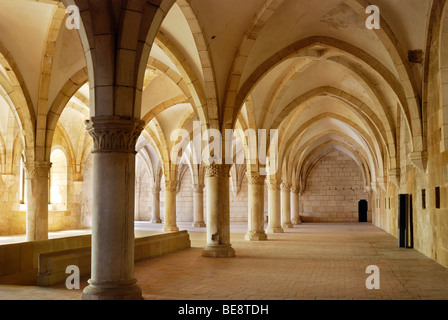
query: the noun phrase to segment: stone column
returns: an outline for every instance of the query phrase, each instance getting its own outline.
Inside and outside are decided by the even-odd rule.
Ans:
[[[47,162],[25,162],[26,180],[26,235],[27,241],[48,240],[48,215],[49,193],[49,175],[51,167],[51,163]]]
[[[138,300],[142,299],[141,289],[137,286],[134,276],[134,208],[135,176],[135,144],[144,126],[144,121],[123,117],[112,116],[108,117],[96,117],[86,121],[88,131],[94,140],[93,157],[92,245],[91,264],[91,278],[87,287],[83,290],[83,299],[94,300]]]
[[[229,191],[230,165],[212,164],[206,167],[207,207],[207,244],[203,251],[202,255],[206,257],[235,257],[235,252],[230,243],[230,204]]]
[[[282,201],[281,205],[282,219],[282,227],[285,229],[289,228],[293,228],[293,226],[291,222],[291,199],[290,195],[291,191],[291,185],[287,184],[288,183],[283,183],[282,186]]]
[[[194,204],[193,202],[194,208],[194,218],[193,227],[200,228],[206,227],[206,224],[204,223],[203,200],[203,195],[204,185],[194,185],[194,199],[193,197]]]
[[[292,224],[295,225],[300,225],[301,223],[300,212],[299,203],[300,193],[300,189],[296,186],[294,185],[291,189],[291,204],[292,220]]]
[[[162,221],[160,217],[160,194],[161,188],[158,186],[156,186],[152,188],[152,216],[151,223],[155,224],[159,224],[163,222]]]
[[[176,207],[177,185],[177,181],[165,181],[165,221],[164,232],[176,232],[180,230],[177,226],[176,217],[177,211]]]
[[[284,231],[281,225],[281,210],[280,193],[281,187],[280,189],[281,182],[279,181],[267,179],[268,189],[268,203],[269,207],[268,210],[268,223],[267,233],[283,233]]]
[[[261,176],[257,173],[247,173],[248,183],[248,231],[245,237],[246,240],[253,241],[258,241],[267,240],[267,236],[264,230],[264,185],[266,177],[265,176]]]

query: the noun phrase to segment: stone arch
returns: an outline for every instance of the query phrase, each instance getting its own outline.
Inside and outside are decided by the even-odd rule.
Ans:
[[[269,71],[282,62],[292,57],[299,56],[308,56],[311,48],[315,45],[325,46],[349,55],[356,60],[369,66],[393,89],[399,100],[403,111],[406,117],[406,121],[411,133],[414,152],[423,151],[421,117],[419,107],[415,97],[411,98],[408,97],[410,93],[404,89],[399,80],[379,61],[364,51],[346,42],[329,37],[317,36],[313,36],[296,42],[281,50],[260,65],[241,87],[236,96],[233,110],[232,124],[234,126],[236,118],[243,104],[247,97],[256,85]]]
[[[186,83],[185,79],[181,76],[175,71],[170,68],[162,62],[154,58],[151,58],[148,64],[149,67],[159,71],[161,73],[170,79],[173,83],[175,85],[182,91],[185,100],[186,100],[191,104],[196,115],[199,117],[199,112],[198,107],[195,101],[199,100],[200,101],[199,107],[203,102],[198,99],[193,98],[193,94],[195,93],[197,88],[192,88]],[[192,93],[191,89],[195,89]]]
[[[345,117],[331,113],[325,113],[311,119],[302,125],[302,127],[297,130],[295,130],[295,134],[287,140],[281,142],[279,149],[279,155],[282,157],[283,154],[288,152],[288,146],[292,146],[294,141],[310,126],[316,122],[325,118],[331,118],[336,119],[346,124],[351,127],[358,132],[365,140],[372,150],[371,151],[373,155],[385,153],[385,154],[389,155],[390,166],[394,168],[398,164],[390,157],[390,153],[387,146],[382,139],[380,134],[377,129],[369,124],[369,122],[366,122],[366,127],[372,131],[369,133],[364,130],[357,124]]]
[[[346,154],[354,160],[360,168],[361,172],[362,172],[365,186],[370,186],[372,179],[370,169],[365,159],[362,154],[356,153],[351,152],[349,146],[340,141],[330,141],[325,144],[319,146],[310,151],[308,155],[295,165],[300,169],[298,170],[301,183],[302,191],[306,190],[307,180],[312,169],[318,161],[329,153],[336,149]]]
[[[226,87],[226,94],[223,105],[222,116],[223,121],[226,127],[233,123],[235,116],[235,111],[232,109],[240,106],[234,102],[237,95],[238,89],[240,83],[243,70],[252,49],[258,37],[264,26],[275,12],[278,7],[285,1],[283,0],[266,0],[265,3],[255,17],[250,27],[244,35],[234,59]],[[237,115],[240,112],[236,112]]]
[[[148,124],[154,119],[161,113],[166,110],[179,104],[188,103],[190,102],[182,95],[166,100],[155,107],[153,108],[142,117],[142,120],[144,120],[146,125]]]
[[[19,69],[13,58],[1,42],[0,45],[0,64],[5,70],[7,78],[0,72],[0,83],[1,93],[9,105],[15,115],[20,128],[23,134],[25,153],[25,161],[32,162],[36,159],[35,137],[36,117],[33,105],[28,91]]]
[[[45,48],[44,49],[40,76],[38,89],[37,114],[42,115],[47,114],[48,106],[48,100],[53,63],[53,61],[56,43],[61,26],[63,22],[63,19],[66,13],[65,9],[60,2],[54,11],[51,20],[50,25],[47,32]],[[37,117],[36,129],[36,147],[39,149],[43,149],[46,147],[41,143],[45,141],[45,136],[47,127],[46,118],[44,117]],[[40,152],[38,154],[40,160],[46,161],[45,155]]]
[[[294,151],[290,148],[285,152],[285,156],[279,161],[280,170],[279,171],[282,176],[290,176],[290,172],[287,172],[286,165],[288,160],[286,156],[289,154],[299,154],[303,155],[296,160],[298,164],[303,163],[302,159],[304,158],[303,154],[310,146],[312,147],[317,142],[326,137],[330,134],[332,134],[338,137],[343,141],[348,142],[353,145],[358,152],[360,152],[369,164],[370,172],[372,172],[372,178],[380,173],[384,171],[384,164],[382,163],[383,159],[376,156],[376,153],[372,152],[372,150],[366,150],[360,145],[351,137],[343,133],[331,130],[327,130],[322,132],[311,140],[306,143],[308,144],[301,146],[296,146]],[[300,139],[300,135],[296,133],[295,140]],[[291,143],[290,146],[295,145],[295,143]]]
[[[164,52],[179,70],[188,87],[191,87],[190,92],[194,92],[197,96],[192,98],[195,99],[198,116],[203,125],[209,126],[209,114],[214,107],[212,103],[207,102],[207,97],[205,91],[201,85],[197,75],[193,71],[192,67],[185,58],[180,50],[165,36],[159,32],[156,37],[155,42]]]
[[[65,84],[59,92],[53,102],[47,114],[47,125],[44,139],[40,139],[46,143],[42,146],[40,146],[45,148],[45,159],[49,159],[54,132],[57,125],[59,119],[64,109],[67,105],[70,100],[83,85],[88,82],[89,79],[86,68],[83,68],[72,76]]]
[[[448,150],[448,73],[447,75],[448,69],[448,5],[446,4],[444,5],[441,21],[440,38],[439,42],[440,46],[438,54],[439,56],[440,72],[441,94],[440,92],[441,100],[441,112],[442,116],[439,120],[439,125],[442,131],[441,144],[441,151],[445,151]]]
[[[205,86],[203,90],[207,98],[206,102],[207,110],[206,114],[214,114],[218,110],[214,110],[219,106],[218,97],[215,79],[215,74],[213,66],[212,56],[209,50],[209,46],[206,41],[206,38],[203,32],[203,27],[197,18],[188,0],[176,0],[189,25],[193,35],[200,59],[204,77]],[[206,119],[209,121],[213,121],[212,117],[211,119]],[[209,122],[205,123],[209,125]]]
[[[378,132],[377,138],[386,145],[391,145],[395,147],[394,137],[392,134],[393,128],[390,123],[386,122],[385,124],[380,120],[376,114],[372,114],[370,108],[357,98],[350,94],[339,89],[328,87],[320,87],[308,92],[297,98],[286,107],[278,117],[274,120],[272,128],[277,130],[283,122],[295,109],[299,108],[308,101],[318,96],[327,95],[337,98],[343,101],[365,120],[369,127],[374,128],[373,132]],[[393,156],[395,153],[395,148],[393,148],[390,152]]]
[[[78,32],[82,43],[85,54],[91,91],[95,93],[91,98],[91,116],[99,116],[110,115],[140,118],[140,113],[142,93],[146,67],[152,44],[162,21],[176,0],[162,0],[157,3],[151,2],[112,2],[105,0],[88,1],[84,0],[62,0],[64,5],[77,5],[80,9],[81,22]]]

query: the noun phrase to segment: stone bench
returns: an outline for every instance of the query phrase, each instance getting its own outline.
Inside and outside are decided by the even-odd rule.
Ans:
[[[91,235],[76,236],[38,241],[25,242],[10,244],[0,245],[0,284],[9,285],[35,285],[38,271],[39,257],[40,254],[81,248],[86,247],[90,247],[91,243]]]
[[[91,247],[80,248],[39,254],[37,284],[40,286],[52,286],[60,283],[64,283],[69,275],[65,273],[68,266],[73,265],[79,267],[80,272],[80,276],[89,276],[91,271]],[[171,233],[155,235],[135,239],[134,258],[138,261],[161,256],[165,254],[174,252],[191,247],[189,235],[187,231],[180,231]]]

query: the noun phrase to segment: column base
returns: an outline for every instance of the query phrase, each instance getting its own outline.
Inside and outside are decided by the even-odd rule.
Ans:
[[[245,240],[250,241],[264,241],[268,239],[268,238],[265,232],[247,232],[245,236]]]
[[[83,300],[143,300],[141,288],[137,285],[135,280],[128,283],[115,283],[95,284],[93,281],[89,280],[89,285],[83,290],[82,297]]]
[[[164,232],[178,232],[179,230],[180,229],[176,226],[165,226],[164,228]]]
[[[195,228],[205,228],[206,226],[207,225],[203,222],[196,222],[191,225]]]
[[[160,219],[153,219],[149,222],[152,224],[161,224],[162,222],[162,220]]]
[[[293,220],[292,223],[294,225],[299,225],[303,222],[299,219],[297,220]]]
[[[283,229],[290,229],[294,228],[293,224],[289,223],[283,224]]]
[[[207,245],[203,250],[202,255],[203,257],[224,258],[228,258],[235,257],[235,250],[230,246],[232,245]]]
[[[280,233],[284,233],[284,231],[282,227],[268,227],[266,232],[271,234]]]

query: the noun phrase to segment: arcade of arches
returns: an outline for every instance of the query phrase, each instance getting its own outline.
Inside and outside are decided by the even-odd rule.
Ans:
[[[92,229],[92,274],[83,298],[139,298],[141,294],[133,276],[134,220],[163,225],[164,232],[178,231],[178,222],[188,222],[207,233],[204,257],[233,257],[236,253],[229,238],[231,222],[248,222],[247,241],[259,241],[307,222],[359,222],[358,202],[368,201],[367,221],[398,238],[398,195],[413,195],[414,249],[448,268],[448,3],[444,0],[370,0],[381,9],[380,29],[367,29],[366,1],[360,0],[225,0],[148,0],[144,1],[74,0],[0,0],[0,236],[26,235],[27,241],[46,240],[50,231]],[[248,137],[240,134],[229,138],[235,152],[230,165],[224,155],[214,163],[195,162],[191,145],[173,153],[175,147],[211,129],[277,133],[277,170],[272,170],[258,157],[264,150],[249,148]],[[80,9],[80,29],[68,28],[70,4]],[[188,133],[182,140],[174,134],[178,128]]]

